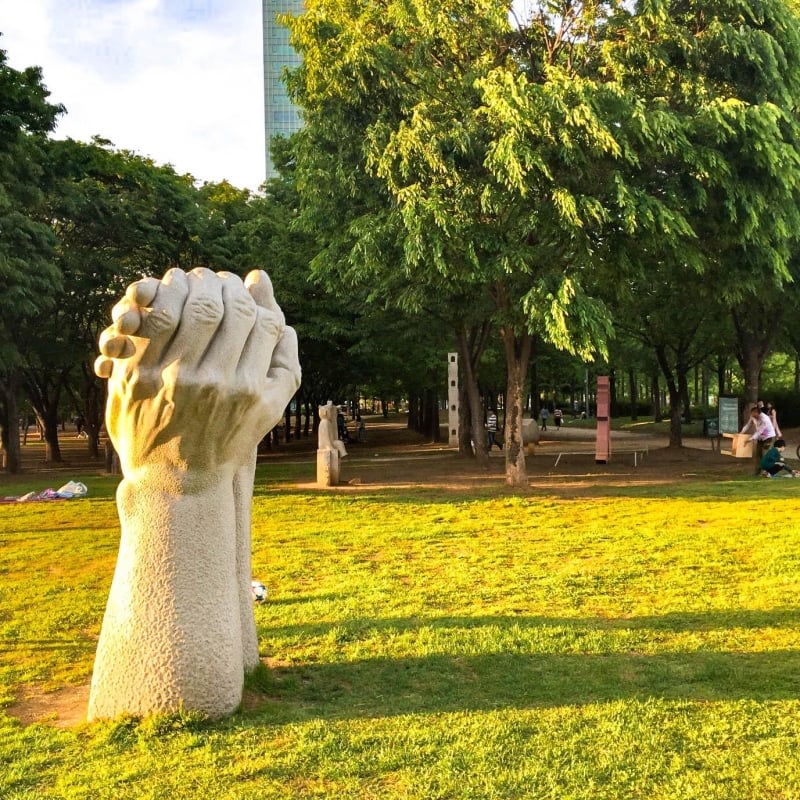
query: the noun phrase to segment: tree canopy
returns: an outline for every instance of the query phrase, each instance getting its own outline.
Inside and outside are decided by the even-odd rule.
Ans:
[[[289,84],[307,124],[298,136],[296,172],[307,226],[320,231],[325,246],[316,261],[318,271],[344,275],[348,281],[391,286],[400,274],[408,284],[445,294],[472,287],[488,294],[506,348],[510,418],[506,431],[507,482],[526,482],[521,444],[522,389],[533,335],[588,358],[603,352],[614,321],[601,288],[609,282],[645,281],[654,264],[677,280],[682,270],[732,272],[725,286],[732,296],[745,297],[754,284],[730,263],[745,260],[748,275],[777,284],[790,278],[788,266],[797,226],[798,144],[795,113],[800,63],[797,17],[781,0],[766,0],[754,6],[745,2],[536,2],[528,19],[514,20],[510,6],[482,0],[430,2],[401,0],[356,5],[327,0],[310,0],[305,14],[287,22],[304,61]]]

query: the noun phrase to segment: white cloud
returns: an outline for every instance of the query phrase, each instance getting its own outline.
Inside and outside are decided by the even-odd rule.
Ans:
[[[174,166],[178,172],[189,172],[201,181],[227,179],[237,186],[256,189],[264,177],[263,68],[260,0],[32,0],[0,0],[0,48],[6,50],[10,65],[18,69],[39,64],[53,102],[65,104],[68,113],[61,119],[55,136],[87,140],[98,134],[117,146]]]

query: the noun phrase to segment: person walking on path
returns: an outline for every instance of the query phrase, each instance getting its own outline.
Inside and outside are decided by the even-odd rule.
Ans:
[[[542,432],[547,430],[547,421],[549,417],[549,410],[545,405],[541,410],[540,414],[542,423],[541,428]]]
[[[563,415],[562,411],[559,407],[555,407],[553,414],[554,420],[556,427],[556,429],[560,429],[562,423]]]
[[[496,436],[498,429],[498,421],[497,416],[494,410],[490,410],[487,419],[486,427],[487,431],[487,447],[488,451],[491,451],[493,445],[497,445],[498,449],[502,449],[502,445],[496,441]]]

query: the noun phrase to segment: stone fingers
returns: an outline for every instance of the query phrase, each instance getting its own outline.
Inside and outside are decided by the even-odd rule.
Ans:
[[[129,335],[138,333],[143,321],[143,317],[155,299],[160,284],[159,280],[152,278],[145,278],[130,285],[127,290],[123,299],[116,304],[112,310],[112,319],[116,328],[120,334]]]
[[[132,284],[112,312],[113,323],[100,337],[100,356],[95,363],[95,373],[104,378],[112,377],[115,362],[125,360],[127,370],[137,367],[162,371],[169,365],[180,363],[182,373],[193,370],[203,375],[203,380],[238,385],[264,401],[274,385],[283,387],[287,402],[300,383],[296,332],[286,328],[284,314],[276,301],[270,277],[262,270],[253,270],[244,281],[229,272],[214,273],[202,267],[187,273],[177,269],[169,270],[162,280],[147,278]]]
[[[298,342],[296,332],[292,327],[287,326],[273,353],[267,377],[269,383],[279,383],[288,394],[286,403],[300,386],[301,378],[301,370],[298,353]]]
[[[159,325],[159,333],[167,337],[174,332],[162,355],[158,356],[159,363],[165,365],[179,360],[182,366],[193,368],[200,364],[222,321],[224,313],[221,281],[215,273],[206,268],[196,268],[187,274],[179,270],[169,271],[182,274],[183,279],[176,280],[176,287],[180,281],[186,288],[186,293],[180,298],[180,286],[167,300],[176,300],[159,307],[157,317],[155,306],[147,321],[153,328]],[[156,304],[161,294],[159,289]]]
[[[283,335],[285,324],[283,313],[275,300],[271,281],[264,270],[254,270],[249,273],[245,280],[244,284],[256,303],[257,309],[256,320],[241,354],[237,370],[238,379],[243,383],[255,387],[259,394],[270,367],[273,351]]]
[[[145,366],[157,363],[175,332],[181,317],[181,312],[188,293],[188,285],[185,272],[174,268],[166,273],[163,280],[146,278],[130,285],[122,299],[112,309],[113,324],[101,334],[99,344],[100,356],[95,362],[95,371],[98,376],[105,378],[111,377],[115,359],[129,359],[138,352],[141,364]]]
[[[218,371],[221,377],[228,382],[234,378],[244,348],[257,319],[257,309],[256,302],[239,277],[230,273],[222,272],[217,274],[222,288],[223,317],[203,358],[203,368],[212,371]]]
[[[264,270],[252,270],[246,277],[244,283],[256,302],[257,305],[274,313],[280,318],[281,325],[285,324],[284,316],[274,296],[273,286],[270,278]]]
[[[274,349],[261,396],[261,407],[264,420],[263,427],[268,431],[280,420],[284,410],[301,384],[301,369],[298,357],[298,341],[294,328],[286,327],[282,336]]]

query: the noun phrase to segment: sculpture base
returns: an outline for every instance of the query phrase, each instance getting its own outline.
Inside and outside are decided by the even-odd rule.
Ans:
[[[335,450],[328,449],[324,450],[317,450],[317,485],[324,487],[339,485],[339,453]]]

